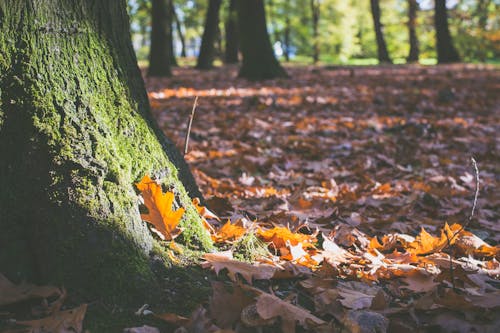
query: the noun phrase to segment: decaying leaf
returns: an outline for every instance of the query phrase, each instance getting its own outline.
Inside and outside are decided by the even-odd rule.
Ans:
[[[210,300],[209,312],[212,318],[214,318],[216,324],[222,328],[231,328],[240,318],[242,310],[250,304],[254,302],[253,296],[250,295],[237,285],[233,285],[232,292],[228,291],[224,283],[220,282],[212,282],[212,286],[213,294]]]
[[[53,296],[62,296],[62,291],[58,288],[50,286],[36,286],[31,284],[23,283],[17,285],[8,280],[4,275],[0,273],[0,306],[11,304],[35,298],[47,298]]]
[[[295,332],[295,327],[297,323],[303,327],[307,328],[326,324],[326,322],[318,318],[307,311],[282,300],[275,296],[266,293],[262,293],[255,299],[257,300],[256,307],[259,315],[265,320],[280,317],[282,330],[284,332]]]
[[[69,333],[67,332],[81,333],[83,320],[88,306],[84,304],[74,309],[55,312],[51,316],[37,320],[17,321],[17,324],[30,327],[28,333],[44,333],[48,332],[55,333]]]
[[[237,276],[238,274],[247,282],[251,284],[254,279],[263,280],[271,279],[277,270],[277,267],[265,264],[255,265],[230,259],[225,255],[221,255],[216,253],[207,253],[202,257],[211,264],[217,274],[223,269],[228,269],[228,275],[233,281],[237,281]]]
[[[174,211],[172,207],[174,200],[174,194],[170,192],[163,193],[161,186],[154,181],[147,175],[135,186],[140,190],[144,200],[144,203],[148,210],[147,214],[141,214],[141,218],[153,225],[155,229],[159,232],[160,237],[166,240],[171,240],[180,234],[181,230],[177,228],[181,218],[185,211],[182,207]]]
[[[339,295],[343,298],[339,301],[343,304],[342,305],[348,308],[355,310],[370,308],[375,297],[381,290],[381,288],[376,286],[370,286],[362,282],[354,281],[347,282],[339,282],[338,287]]]

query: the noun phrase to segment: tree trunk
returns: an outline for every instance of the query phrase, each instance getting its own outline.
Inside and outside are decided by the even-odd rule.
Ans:
[[[176,205],[186,207],[186,212],[181,223],[186,228],[177,241],[202,249],[210,249],[211,243],[186,190],[197,196],[197,188],[181,155],[155,124],[150,113],[147,97],[131,43],[125,2],[93,0],[81,1],[61,0],[27,1],[7,5],[0,1],[0,177],[0,269],[12,280],[54,284],[67,287],[73,294],[120,303],[142,303],[158,294],[157,281],[151,269],[151,255],[157,253],[159,247],[139,215],[139,199],[133,184],[148,173],[176,193]]]
[[[169,0],[152,0],[152,20],[151,43],[148,75],[160,77],[165,76],[171,76],[172,45],[171,44],[171,21]]]
[[[236,0],[230,0],[228,17],[225,23],[225,35],[226,39],[225,48],[225,63],[229,64],[238,62],[238,45],[239,43],[238,38],[237,23]]]
[[[383,33],[383,26],[380,19],[381,17],[381,12],[379,4],[379,0],[370,0],[372,17],[373,17],[374,27],[375,32],[376,36],[377,47],[378,59],[380,63],[392,63],[388,53],[386,44]]]
[[[206,16],[204,30],[199,54],[196,67],[198,69],[210,69],[213,67],[213,63],[215,52],[215,43],[217,36],[218,27],[219,21],[219,11],[221,4],[222,0],[209,0],[209,4]]]
[[[263,0],[238,0],[238,23],[240,35],[241,49],[243,58],[239,76],[245,78],[252,80],[257,80],[270,79],[278,77],[286,77],[288,76],[277,60],[274,53],[269,37],[266,25],[265,9]]]
[[[409,54],[407,58],[407,62],[414,63],[418,62],[419,58],[419,44],[416,32],[418,4],[417,0],[408,0],[408,21],[409,37],[410,49]]]
[[[438,63],[448,63],[459,62],[460,60],[458,53],[454,47],[452,42],[452,38],[449,30],[448,23],[446,3],[446,0],[435,0],[435,13],[434,20],[436,32],[436,44],[438,60]]]
[[[318,1],[314,0],[310,0],[310,5],[312,14],[312,18],[313,40],[313,63],[316,64],[319,60],[320,51],[319,42],[319,30],[318,30],[320,14],[320,4]]]
[[[181,43],[181,57],[186,57],[186,48],[184,35],[181,28],[181,23],[178,16],[174,5],[172,0],[171,2],[171,9],[174,21],[175,21],[177,33],[180,41]]]
[[[174,12],[175,10],[173,4],[173,0],[168,0],[168,22],[170,23],[170,27],[168,36],[168,40],[169,50],[168,50],[170,57],[170,63],[172,67],[176,67],[178,66],[175,53],[174,38]]]
[[[286,15],[285,20],[284,39],[284,56],[286,61],[289,62],[290,60],[290,33],[291,27],[289,14],[288,10],[285,15]]]

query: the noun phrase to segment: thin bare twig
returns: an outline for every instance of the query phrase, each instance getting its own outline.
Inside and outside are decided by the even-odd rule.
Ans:
[[[450,239],[447,232],[445,233],[447,238],[447,247],[451,247],[451,243],[456,236],[458,235],[469,225],[473,218],[477,204],[478,197],[479,193],[479,186],[480,182],[479,175],[479,171],[476,160],[471,156],[471,161],[473,165],[475,173],[475,192],[472,209],[471,208],[471,213],[466,222],[455,232],[453,234]],[[453,263],[452,261],[453,257],[450,253],[450,258],[449,262],[450,266],[450,275],[453,290],[455,289],[455,285],[453,267]]]
[[[188,126],[185,139],[184,150],[184,154],[185,156],[188,152],[188,147],[191,129],[193,120],[197,105],[198,97],[199,96],[196,96],[194,101],[191,113],[189,117],[188,124]]]

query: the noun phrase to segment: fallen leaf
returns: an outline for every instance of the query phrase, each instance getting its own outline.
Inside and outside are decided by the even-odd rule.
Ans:
[[[31,284],[23,283],[17,285],[8,280],[4,275],[0,273],[0,306],[11,304],[35,298],[48,298],[52,296],[60,296],[64,293],[58,288],[50,286],[36,286]]]
[[[30,333],[43,333],[47,332],[56,333],[67,333],[71,332],[78,333],[82,333],[82,324],[88,305],[84,304],[74,309],[56,312],[50,316],[45,318],[35,320],[21,321],[15,322],[20,325],[27,326],[30,328]]]
[[[222,255],[215,253],[207,253],[202,257],[211,264],[217,274],[224,269],[228,269],[228,275],[232,281],[237,281],[237,275],[240,274],[245,281],[251,284],[254,279],[261,280],[270,280],[278,269],[273,266],[265,264],[255,265],[230,259],[228,259],[226,255]]]
[[[236,285],[232,286],[233,291],[230,293],[224,283],[213,281],[212,286],[213,294],[210,300],[209,311],[212,318],[214,318],[216,324],[222,328],[231,328],[240,318],[241,312],[245,307],[254,302],[253,297],[248,295],[243,289]]]
[[[311,324],[316,325],[323,325],[327,323],[313,315],[309,312],[301,308],[284,301],[277,297],[262,292],[256,299],[257,301],[256,305],[259,315],[265,320],[280,317],[282,329],[283,332],[295,332],[295,328],[297,321],[302,327],[307,328],[311,327]]]
[[[162,193],[162,188],[147,175],[135,186],[140,190],[144,200],[144,203],[148,210],[148,214],[141,214],[141,218],[154,226],[164,240],[171,240],[180,234],[181,230],[177,228],[181,218],[185,211],[182,207],[174,211],[172,209],[172,205],[174,201],[174,194],[171,192]]]

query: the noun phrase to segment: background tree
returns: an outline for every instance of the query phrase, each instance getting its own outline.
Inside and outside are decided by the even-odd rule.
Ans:
[[[266,20],[264,4],[263,0],[238,0],[237,13],[238,11],[238,23],[242,56],[242,65],[238,76],[253,80],[269,79],[279,77],[285,77],[288,75],[276,59],[269,37],[266,24]]]
[[[320,4],[319,0],[310,0],[310,5],[312,17],[311,16],[312,30],[312,40],[313,44],[312,48],[313,52],[312,55],[314,65],[319,61],[320,49],[319,38],[319,34],[318,27],[319,29],[320,9]]]
[[[239,41],[237,27],[237,21],[236,0],[230,0],[228,10],[227,17],[225,23],[225,54],[224,59],[225,63],[229,64],[238,62],[238,48]]]
[[[171,9],[173,17],[176,27],[177,35],[181,44],[181,57],[186,57],[186,47],[185,38],[181,27],[182,23],[179,18],[176,11],[173,1],[171,1]],[[174,54],[174,58],[175,60],[175,56]],[[172,40],[173,42],[173,37]]]
[[[417,19],[418,4],[417,0],[408,0],[408,24],[409,38],[410,50],[407,59],[408,62],[418,62],[419,58],[419,47],[417,35],[416,31]]]
[[[196,68],[201,69],[208,69],[212,68],[215,54],[215,44],[218,32],[219,16],[219,12],[222,0],[209,0],[209,4],[206,16],[203,35],[199,54],[197,62]]]
[[[67,287],[74,295],[113,302],[143,302],[158,293],[157,279],[152,269],[152,257],[162,258],[160,247],[140,217],[134,184],[147,174],[155,177],[176,194],[175,205],[187,208],[181,223],[186,228],[177,241],[201,249],[210,249],[211,242],[188,195],[201,195],[181,155],[155,124],[151,115],[147,97],[131,44],[126,10],[123,2],[94,0],[81,1],[61,0],[46,0],[41,7],[38,1],[26,0],[11,6],[0,5],[0,150],[2,154],[0,161],[0,230],[0,266],[8,278],[15,281],[25,280],[36,283],[50,283]]]
[[[456,50],[453,45],[452,38],[449,29],[448,22],[448,18],[446,4],[446,0],[435,0],[435,13],[434,20],[436,32],[436,47],[437,53],[438,63],[448,63],[459,62],[460,58]]]
[[[379,0],[370,0],[371,10],[374,25],[375,35],[376,33],[377,53],[378,59],[380,63],[392,63],[387,50],[387,46],[384,38],[383,31],[383,26],[381,22],[381,12],[379,2]]]
[[[170,3],[171,0],[152,0],[152,19],[151,42],[148,75],[151,76],[170,76],[173,55],[172,26],[172,7]]]

